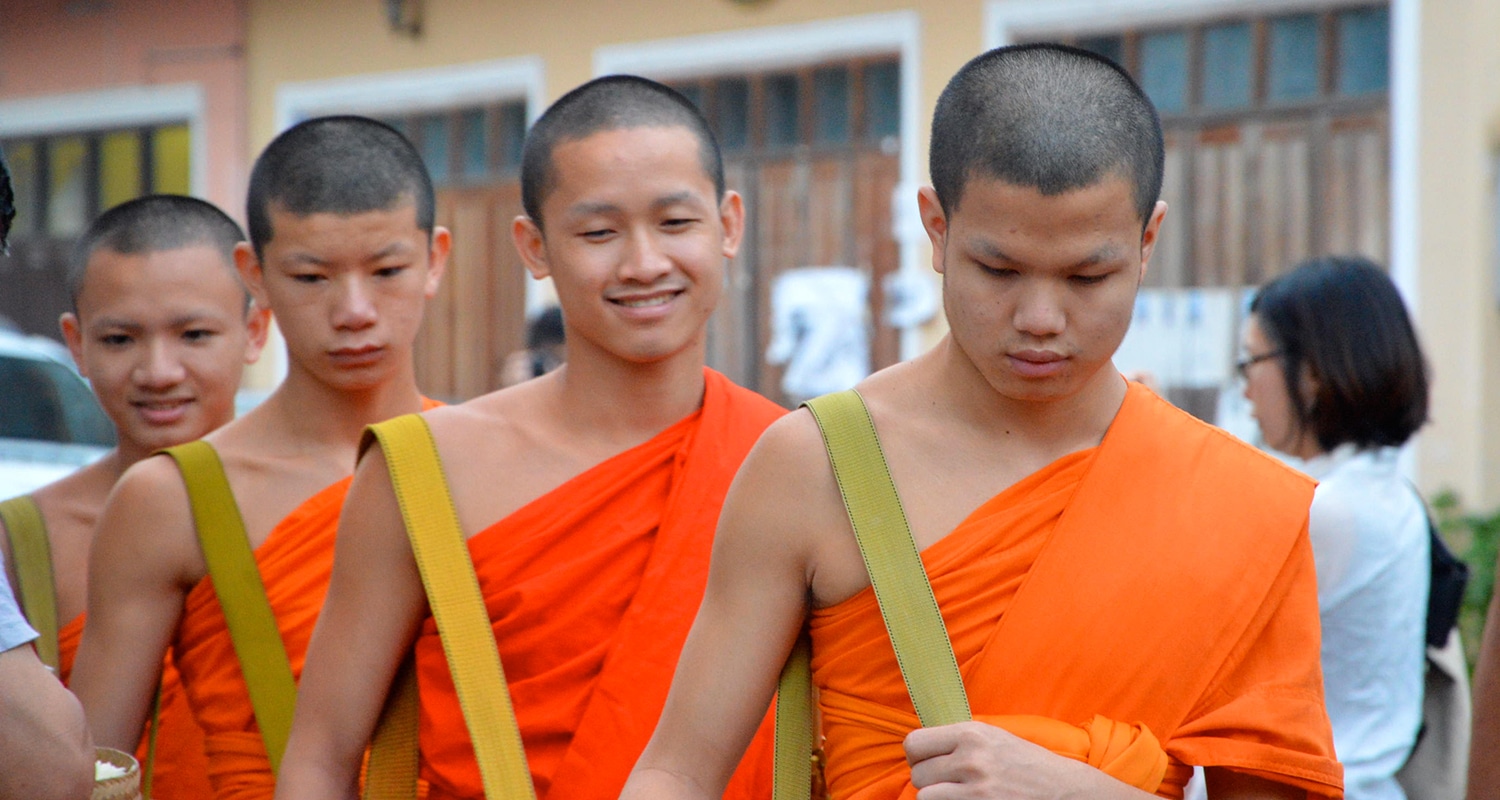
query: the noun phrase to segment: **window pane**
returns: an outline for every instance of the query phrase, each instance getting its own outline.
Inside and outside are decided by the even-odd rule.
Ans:
[[[749,82],[742,78],[721,79],[715,83],[715,96],[716,100],[714,126],[721,147],[727,150],[741,150],[749,144]]]
[[[48,233],[58,237],[78,236],[84,231],[88,221],[89,184],[87,172],[87,141],[82,135],[51,140],[47,149],[48,173]]]
[[[1139,80],[1142,87],[1156,106],[1159,112],[1164,114],[1184,111],[1187,105],[1188,43],[1186,32],[1178,30],[1143,35],[1140,40],[1139,52],[1140,68]]]
[[[897,61],[868,65],[864,71],[866,130],[868,138],[875,141],[900,134],[900,70]]]
[[[1203,34],[1204,53],[1201,90],[1202,105],[1209,108],[1234,108],[1249,105],[1252,98],[1253,53],[1251,27],[1249,23],[1234,23],[1208,27]]]
[[[446,182],[450,175],[450,147],[448,119],[444,116],[433,115],[418,118],[417,127],[420,132],[420,151],[433,181],[437,183]]]
[[[489,140],[484,109],[470,109],[462,112],[460,116],[460,125],[462,148],[462,171],[465,178],[481,178],[489,173]]]
[[[846,69],[839,67],[817,69],[814,73],[813,80],[815,107],[815,140],[819,143],[832,144],[848,142],[850,136],[850,107],[849,76]]]
[[[191,193],[190,166],[190,133],[187,125],[158,128],[153,134],[153,145],[152,164],[153,172],[152,191],[158,193],[170,193],[186,195]]]
[[[142,171],[140,137],[137,131],[121,131],[103,135],[100,140],[99,155],[99,209],[108,209],[142,194]]]
[[[766,130],[767,146],[788,146],[796,144],[800,139],[799,89],[796,75],[782,75],[767,78],[765,82]]]
[[[1078,40],[1077,45],[1080,49],[1086,50],[1109,59],[1118,65],[1124,64],[1124,53],[1123,38],[1119,36],[1095,36],[1093,37],[1083,37]]]
[[[501,167],[510,170],[518,168],[522,159],[522,150],[527,127],[525,102],[513,102],[502,105],[499,110],[499,128],[502,141],[501,156]]]
[[[38,203],[37,146],[32,141],[18,142],[4,143],[4,155],[11,174],[15,197],[14,202],[16,215],[11,228],[12,236],[32,234],[39,230],[40,208]]]
[[[1339,49],[1338,56],[1338,89],[1341,94],[1354,95],[1382,92],[1389,87],[1389,12],[1387,7],[1377,7],[1338,12],[1337,21]]]
[[[1273,101],[1289,101],[1315,97],[1319,92],[1319,24],[1316,15],[1307,14],[1271,20],[1269,37],[1268,96]]]

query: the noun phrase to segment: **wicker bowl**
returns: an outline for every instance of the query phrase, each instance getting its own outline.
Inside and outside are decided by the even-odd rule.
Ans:
[[[115,777],[96,781],[90,800],[142,800],[140,789],[140,772],[138,763],[132,755],[110,748],[100,747],[96,749],[96,761],[109,764],[125,770],[125,774]]]

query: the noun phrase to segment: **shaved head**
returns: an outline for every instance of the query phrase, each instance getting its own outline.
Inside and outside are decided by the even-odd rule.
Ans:
[[[1134,204],[1144,226],[1160,195],[1164,158],[1164,145],[1159,118],[1149,99],[1129,75],[1109,60],[1083,50],[1049,43],[998,48],[974,58],[953,77],[938,100],[931,133],[930,176],[945,214],[957,211],[968,179],[981,176],[1055,195],[1091,186],[1108,177],[1120,177],[1131,185]]]
[[[723,200],[725,188],[721,155],[716,141],[707,123],[694,105],[680,93],[658,82],[632,75],[612,75],[593,80],[574,89],[555,102],[537,121],[526,137],[522,162],[522,199],[525,212],[538,226],[542,226],[542,206],[557,182],[552,152],[561,144],[586,138],[598,132],[629,128],[654,127],[682,127],[692,132],[699,142],[699,154],[704,171],[714,183],[717,199]]]
[[[204,245],[222,256],[223,267],[240,280],[234,266],[233,252],[236,245],[245,240],[245,235],[237,223],[216,206],[200,199],[177,195],[149,195],[117,205],[95,219],[75,247],[67,276],[67,286],[75,313],[86,282],[89,261],[97,251],[107,250],[126,255],[136,255]],[[247,291],[244,298],[248,307],[250,297]]]

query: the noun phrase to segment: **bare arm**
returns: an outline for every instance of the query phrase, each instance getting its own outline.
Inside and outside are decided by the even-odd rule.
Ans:
[[[299,687],[298,700],[286,755],[279,774],[276,797],[285,800],[297,798],[356,798],[361,758],[373,732],[397,668],[410,648],[427,607],[425,595],[381,452],[373,447],[359,466],[342,510],[329,589],[312,637]]]
[[[1473,713],[1470,752],[1477,755],[1469,760],[1467,797],[1473,800],[1492,798],[1500,794],[1500,760],[1482,755],[1500,752],[1500,592],[1496,592],[1489,606],[1473,681]],[[1500,574],[1500,563],[1496,571]]]
[[[0,653],[0,797],[34,800],[82,800],[89,797],[93,783],[94,751],[79,703],[40,661],[29,644]]]
[[[162,660],[180,622],[184,599],[204,569],[186,492],[174,463],[164,457],[155,457],[133,466],[119,481],[102,510],[90,555],[88,616],[71,679],[71,687],[82,704],[97,743],[127,752],[135,752],[158,684]]]
[[[821,482],[804,480],[807,432],[794,422],[774,425],[746,459],[729,492],[721,514],[705,596],[682,653],[660,722],[621,795],[623,799],[718,798],[767,709],[779,672],[806,616],[812,536],[807,533],[806,494]]]

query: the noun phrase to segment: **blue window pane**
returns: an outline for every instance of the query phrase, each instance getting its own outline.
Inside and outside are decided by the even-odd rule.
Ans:
[[[1341,11],[1337,14],[1338,46],[1338,89],[1341,94],[1358,95],[1387,91],[1389,83],[1389,10],[1385,7]]]
[[[1274,101],[1291,101],[1316,97],[1319,92],[1319,24],[1316,15],[1306,14],[1271,20],[1269,29],[1268,97]]]
[[[767,78],[765,82],[766,142],[768,146],[790,146],[798,143],[800,139],[800,95],[796,75],[782,75]]]
[[[1148,34],[1141,37],[1139,48],[1139,83],[1161,113],[1166,114],[1183,111],[1187,108],[1188,68],[1188,39],[1185,31],[1178,30]]]
[[[460,117],[460,123],[462,154],[462,171],[465,178],[484,177],[489,171],[489,140],[484,109],[471,109],[463,112]]]
[[[513,102],[502,105],[499,110],[499,123],[498,128],[501,141],[500,156],[502,168],[510,170],[518,168],[521,163],[524,140],[527,128],[526,109],[526,102]]]
[[[730,151],[744,149],[749,143],[749,100],[750,92],[748,80],[741,78],[731,78],[717,81],[715,85],[715,99],[716,103],[714,119],[716,131],[721,147]]]
[[[815,139],[818,143],[831,144],[843,143],[849,140],[851,126],[849,76],[846,68],[820,68],[813,73],[815,123]]]
[[[1124,63],[1124,45],[1122,36],[1096,36],[1080,38],[1077,43],[1078,47],[1109,59],[1118,65]]]
[[[450,177],[450,147],[448,118],[442,116],[420,117],[416,126],[420,132],[421,153],[434,182],[444,182]]]
[[[1201,91],[1202,105],[1209,108],[1234,108],[1249,105],[1252,99],[1253,81],[1253,51],[1251,27],[1249,23],[1234,23],[1208,27],[1204,30],[1203,39],[1204,52]]]
[[[866,131],[869,139],[878,141],[887,137],[900,135],[900,66],[895,61],[868,65],[864,73]]]

